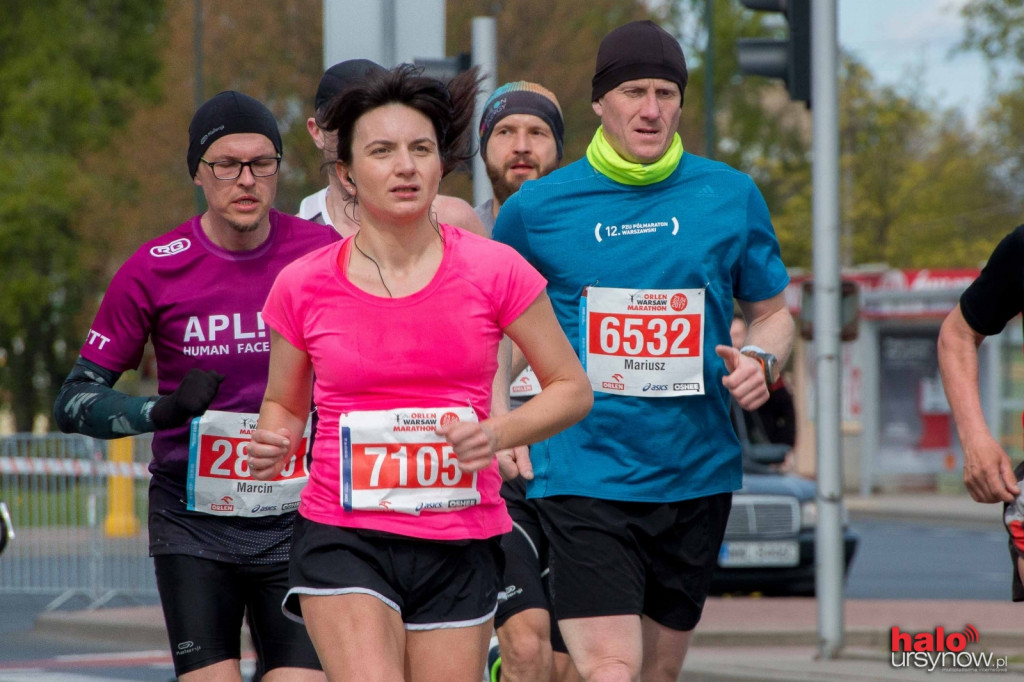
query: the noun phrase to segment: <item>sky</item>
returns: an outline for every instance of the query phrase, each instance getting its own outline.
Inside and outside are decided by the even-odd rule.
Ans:
[[[953,52],[964,35],[964,22],[958,11],[968,0],[838,0],[838,35],[841,46],[864,62],[881,83],[895,85],[920,77],[924,92],[945,107],[957,107],[963,111],[968,120],[975,120],[978,112],[986,105],[987,68],[978,51]]]

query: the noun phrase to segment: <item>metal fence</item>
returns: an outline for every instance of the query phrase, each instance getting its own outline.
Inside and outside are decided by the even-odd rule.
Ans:
[[[157,595],[152,561],[148,554],[147,505],[148,472],[146,466],[150,458],[150,435],[111,441],[96,440],[85,436],[59,434],[33,435],[0,436],[0,500],[8,506],[15,534],[0,559],[0,593],[52,594],[54,598],[47,608],[54,609],[74,599],[86,601],[86,608],[97,608],[116,598],[148,601]]]

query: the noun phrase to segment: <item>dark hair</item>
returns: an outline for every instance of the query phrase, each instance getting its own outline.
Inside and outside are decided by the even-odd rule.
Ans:
[[[472,123],[474,119],[474,107],[479,81],[476,68],[461,73],[446,84],[433,78],[422,75],[422,69],[409,64],[402,64],[390,70],[372,71],[345,89],[343,95],[333,99],[324,115],[322,128],[337,132],[337,159],[350,166],[352,160],[352,139],[356,121],[369,111],[391,103],[403,104],[425,115],[434,124],[444,176],[474,156]]]

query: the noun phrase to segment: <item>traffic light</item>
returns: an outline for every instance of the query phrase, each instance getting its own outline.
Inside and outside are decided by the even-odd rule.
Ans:
[[[783,13],[787,19],[789,34],[787,40],[759,38],[739,39],[738,44],[738,60],[741,73],[783,79],[792,100],[805,102],[810,109],[811,103],[811,56],[810,51],[811,29],[810,13],[812,0],[740,0],[748,9]]]

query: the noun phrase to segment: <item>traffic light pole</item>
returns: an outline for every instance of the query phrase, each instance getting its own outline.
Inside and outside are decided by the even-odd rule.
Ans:
[[[815,348],[817,487],[818,522],[816,529],[816,588],[819,622],[819,659],[837,658],[843,645],[843,590],[844,556],[842,521],[842,498],[840,381],[840,315],[841,283],[839,237],[839,189],[837,0],[815,0],[811,20],[811,90],[814,94],[813,119],[813,247]]]

